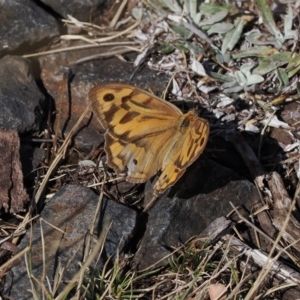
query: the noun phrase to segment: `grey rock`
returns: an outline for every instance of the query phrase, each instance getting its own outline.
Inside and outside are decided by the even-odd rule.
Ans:
[[[78,0],[42,0],[40,1],[52,8],[55,12],[59,14],[65,18],[67,18],[67,15],[70,15],[82,21],[90,21],[90,17],[91,13],[95,11],[99,6],[105,2],[105,0],[90,0],[86,1]]]
[[[87,188],[81,186],[71,185],[66,185],[59,190],[52,199],[48,202],[41,215],[41,219],[34,224],[32,230],[27,233],[18,247],[21,250],[30,244],[32,245],[30,255],[27,254],[28,260],[31,265],[32,274],[47,287],[46,279],[42,278],[43,270],[45,266],[45,274],[48,278],[51,286],[53,286],[55,272],[59,264],[66,269],[61,283],[58,288],[58,292],[62,290],[68,280],[72,279],[75,274],[79,269],[79,262],[82,261],[85,243],[89,234],[89,229],[94,216],[99,198],[94,192]],[[96,226],[96,234],[98,236],[103,227],[107,228],[111,224],[105,243],[104,254],[106,256],[114,255],[118,248],[121,253],[126,244],[129,237],[135,227],[136,213],[129,208],[110,200],[104,200],[103,203],[98,224],[98,229]],[[9,281],[5,288],[5,293],[14,299],[20,300],[33,298],[32,294],[29,290],[31,287],[28,277],[24,257],[22,257],[20,264],[11,270]],[[42,299],[41,293],[37,284],[38,299]],[[95,263],[90,267],[97,269],[101,263]],[[41,238],[41,232],[43,232],[44,242]],[[45,259],[43,259],[43,250],[45,253]]]
[[[0,89],[0,104],[1,108],[0,113],[0,126],[8,129],[12,129],[16,130],[20,133],[22,133],[33,130],[39,130],[44,118],[45,104],[46,104],[44,95],[40,91],[31,74],[30,64],[27,60],[17,56],[4,56],[0,61],[0,78],[1,82]]]
[[[199,235],[214,220],[229,213],[232,209],[229,203],[230,201],[236,206],[243,205],[249,209],[260,200],[256,187],[250,182],[239,176],[234,172],[202,156],[189,168],[179,182],[160,198],[156,202],[149,213],[146,231],[142,239],[140,247],[134,259],[135,266],[139,269],[147,268],[160,260],[163,260],[155,266],[165,265],[167,260],[162,259],[170,254],[170,249],[175,249],[172,247],[178,247],[192,237]]]
[[[0,52],[5,53],[17,50],[26,53],[32,45],[36,45],[51,39],[59,35],[58,25],[55,19],[32,1],[28,0],[4,0],[0,2],[0,18],[1,22],[0,31]]]

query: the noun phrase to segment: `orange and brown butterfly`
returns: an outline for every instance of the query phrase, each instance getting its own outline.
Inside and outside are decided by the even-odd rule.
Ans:
[[[105,130],[105,149],[108,166],[114,169],[117,174],[125,173],[127,181],[134,183],[144,183],[161,170],[160,175],[154,186],[154,195],[157,195],[176,183],[186,170],[199,156],[203,151],[207,143],[209,135],[209,124],[207,120],[198,117],[193,110],[184,114],[176,106],[141,89],[130,85],[119,83],[99,84],[90,90],[88,98],[91,108]]]

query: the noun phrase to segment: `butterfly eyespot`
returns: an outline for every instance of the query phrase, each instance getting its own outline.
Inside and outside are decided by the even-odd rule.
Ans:
[[[136,166],[138,162],[137,159],[133,159],[133,162]]]
[[[110,93],[108,93],[103,96],[104,101],[111,101],[115,99],[115,98],[114,94]]]

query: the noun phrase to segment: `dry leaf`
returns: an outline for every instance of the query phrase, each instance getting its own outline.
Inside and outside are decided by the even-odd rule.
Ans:
[[[224,300],[226,297],[226,293],[227,289],[225,285],[218,283],[217,284],[213,284],[208,287],[208,291],[210,298],[210,300]]]

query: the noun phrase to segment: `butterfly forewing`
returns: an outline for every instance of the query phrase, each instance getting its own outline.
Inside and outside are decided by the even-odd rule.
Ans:
[[[130,142],[156,133],[163,132],[174,126],[182,114],[180,110],[171,104],[165,101],[134,87],[121,84],[108,84],[98,86],[91,90],[89,94],[89,99],[92,108],[103,127],[111,132],[111,134],[124,140]]]

